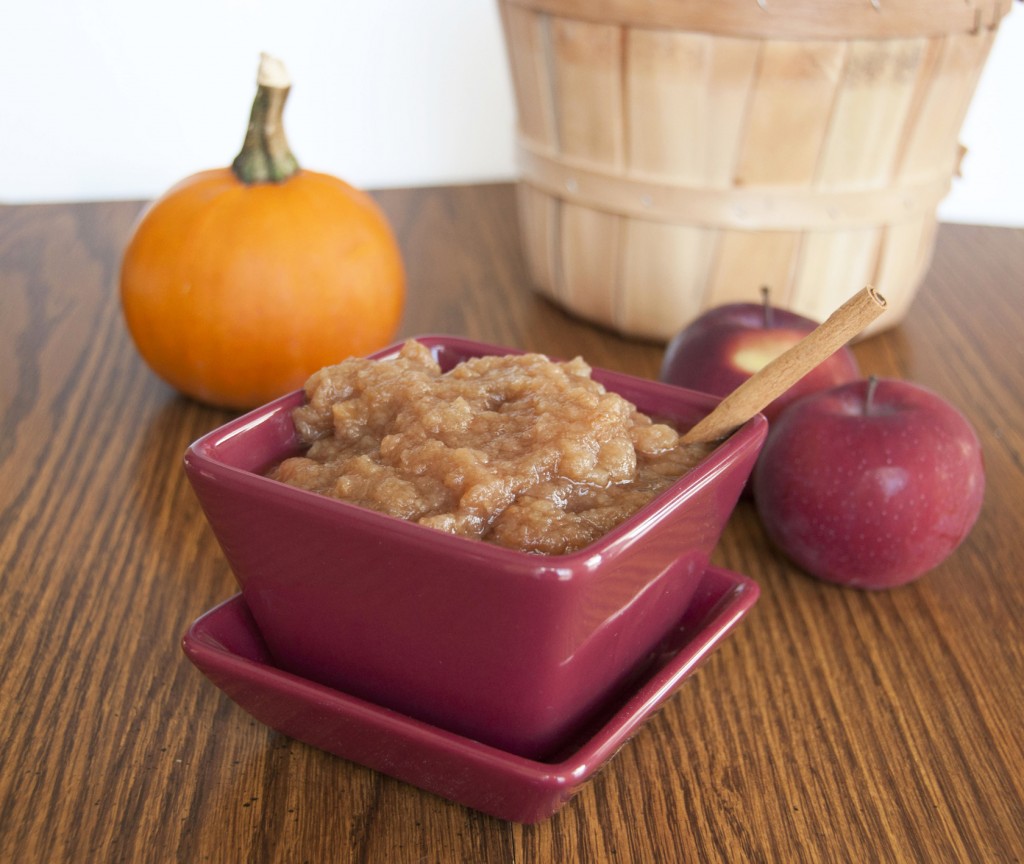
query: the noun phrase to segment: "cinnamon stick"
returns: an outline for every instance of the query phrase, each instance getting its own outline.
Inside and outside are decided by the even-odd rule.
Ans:
[[[796,382],[862,331],[883,312],[887,304],[885,298],[868,285],[842,305],[819,326],[744,382],[723,399],[715,408],[683,436],[682,443],[711,443],[725,438],[787,390]]]

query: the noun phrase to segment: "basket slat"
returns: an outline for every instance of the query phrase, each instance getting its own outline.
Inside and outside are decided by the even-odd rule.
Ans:
[[[848,49],[846,43],[810,41],[806,42],[764,42],[761,61],[750,103],[749,116],[734,180],[737,186],[772,185],[807,187],[813,181],[818,155],[825,137]]]
[[[955,173],[959,158],[958,135],[994,37],[993,32],[983,31],[977,34],[954,35],[936,41],[934,49],[936,56],[928,78],[923,81],[914,123],[907,131],[906,145],[902,157],[899,174],[902,179],[911,180],[939,173]]]
[[[815,181],[816,188],[880,188],[892,181],[901,147],[904,118],[914,96],[917,73],[922,61],[927,39],[900,40],[861,40],[850,42],[841,85],[838,90],[828,130],[818,162]]]
[[[790,307],[793,302],[792,294],[795,270],[799,260],[802,231],[737,231],[722,231],[716,251],[715,267],[707,290],[703,293],[700,311],[711,306],[737,302],[756,302],[758,288],[763,285],[771,287],[773,301],[777,306]]]
[[[915,220],[892,224],[887,227],[876,276],[873,285],[916,286],[923,278],[931,261],[938,224],[934,217],[929,214]],[[891,313],[898,322],[906,315],[914,298],[914,290],[891,291],[891,296],[885,295],[888,302],[886,317]],[[868,336],[882,327],[881,321],[877,320],[864,332]]]
[[[566,304],[583,316],[598,321],[615,321],[617,312],[615,301],[619,283],[619,258],[623,241],[621,235],[623,220],[618,216],[589,208],[564,203],[561,208],[561,222],[560,261],[564,283],[562,295]]]
[[[559,292],[562,282],[557,261],[560,253],[558,248],[559,234],[558,226],[560,203],[556,197],[542,192],[527,184],[521,182],[517,188],[517,201],[520,231],[529,273],[534,285],[544,286],[544,291],[562,305],[566,305],[566,298]]]
[[[804,237],[790,301],[793,308],[806,310],[802,313],[817,320],[824,320],[838,305],[836,297],[851,296],[866,284],[874,284],[882,230],[878,226],[837,232],[807,232]]]
[[[555,109],[550,68],[547,58],[547,48],[550,38],[546,17],[536,15],[525,9],[503,3],[500,8],[506,44],[517,46],[517,50],[508,53],[516,100],[519,134],[535,141],[554,145],[556,138]]]
[[[703,301],[699,293],[679,290],[681,284],[706,284],[713,266],[717,232],[692,226],[627,219],[623,235],[624,247],[622,251],[623,263],[621,284],[615,288],[615,320],[619,328],[628,333],[646,334],[659,332],[663,327],[662,321],[667,317],[675,321],[689,320],[699,314]]]
[[[759,54],[759,44],[748,40],[717,38],[704,34],[680,33],[670,31],[630,29],[627,44],[628,161],[631,174],[638,176],[672,177],[678,182],[726,188],[730,187],[746,112],[746,105]],[[703,129],[694,129],[694,118],[701,118]]]
[[[563,155],[621,170],[625,160],[624,126],[622,115],[622,33],[617,26],[556,19],[550,22],[554,72],[554,85],[558,108],[557,142]]]

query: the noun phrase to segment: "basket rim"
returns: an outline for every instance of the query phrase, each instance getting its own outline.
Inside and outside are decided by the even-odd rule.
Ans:
[[[823,14],[820,0],[662,0],[499,0],[500,5],[513,6],[557,17],[624,26],[704,32],[712,35],[753,38],[802,40],[811,39],[880,39],[935,36],[956,33],[978,33],[995,30],[1012,7],[1013,0],[830,0],[827,14]]]

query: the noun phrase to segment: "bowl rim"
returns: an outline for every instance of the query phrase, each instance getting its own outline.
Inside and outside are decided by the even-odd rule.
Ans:
[[[229,479],[256,492],[261,490],[303,508],[338,514],[346,519],[360,522],[375,530],[386,529],[387,534],[397,534],[432,545],[452,546],[454,556],[492,559],[505,569],[520,564],[537,576],[539,568],[563,579],[582,570],[595,569],[606,554],[631,543],[726,469],[749,448],[762,443],[768,422],[762,414],[757,414],[691,468],[634,513],[589,544],[571,552],[553,555],[528,552],[453,534],[269,478],[257,470],[240,467],[215,458],[214,451],[228,441],[287,415],[305,398],[303,388],[286,393],[211,430],[189,444],[184,455],[185,472]],[[432,333],[407,337],[367,356],[371,359],[387,359],[397,354],[406,341],[414,339],[427,345],[436,358],[438,351],[447,347],[469,356],[537,353],[556,361],[554,356],[465,338]],[[709,411],[720,399],[715,396],[668,383],[592,365],[595,380],[616,393],[615,383],[640,387],[653,393],[705,404],[701,408]],[[720,449],[731,441],[736,445],[723,455]]]

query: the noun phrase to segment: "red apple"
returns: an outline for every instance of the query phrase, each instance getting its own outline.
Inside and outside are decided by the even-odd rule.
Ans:
[[[977,520],[983,498],[985,482],[982,453],[975,431],[961,413],[935,393],[909,381],[872,379],[848,383],[807,397],[790,406],[771,429],[753,474],[753,490],[758,513],[770,539],[799,567],[823,580],[866,589],[888,588],[910,582],[940,564],[959,546]]]
[[[742,303],[723,305],[707,311],[689,324],[668,344],[659,378],[669,383],[723,397],[727,395],[753,374],[816,328],[817,322],[787,310],[772,307],[766,303]],[[765,408],[763,412],[770,421],[775,420],[783,409],[801,396],[860,378],[860,372],[853,352],[844,346]]]

